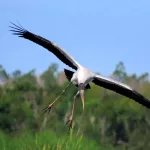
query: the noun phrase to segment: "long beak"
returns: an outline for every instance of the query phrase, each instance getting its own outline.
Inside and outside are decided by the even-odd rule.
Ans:
[[[84,111],[84,90],[80,90],[80,94],[82,102],[83,108]]]

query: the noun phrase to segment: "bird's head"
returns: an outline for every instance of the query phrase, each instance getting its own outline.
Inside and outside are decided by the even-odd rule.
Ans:
[[[83,108],[84,111],[84,96],[85,86],[82,82],[81,85],[80,83],[78,87],[80,94],[81,97]]]

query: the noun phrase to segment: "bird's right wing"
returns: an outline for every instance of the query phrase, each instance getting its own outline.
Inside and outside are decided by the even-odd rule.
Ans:
[[[104,77],[100,75],[95,75],[95,76],[92,82],[95,83],[95,84],[105,88],[113,91],[120,94],[132,99],[141,104],[147,107],[148,108],[150,108],[150,100],[149,100],[142,95],[136,91],[132,89],[132,88],[127,85],[122,83],[109,78]]]
[[[13,34],[20,36],[18,37],[22,37],[31,41],[42,46],[51,52],[57,57],[64,63],[74,69],[77,70],[77,69],[80,65],[74,58],[70,56],[67,52],[51,41],[48,40],[38,35],[32,33],[28,31],[21,26],[16,25],[13,23],[12,22],[12,26],[9,26],[13,29],[9,30],[13,32]]]

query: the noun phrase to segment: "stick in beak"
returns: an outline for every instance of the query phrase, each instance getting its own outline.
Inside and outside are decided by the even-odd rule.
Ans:
[[[82,102],[83,108],[84,111],[84,90],[80,90],[80,94]]]

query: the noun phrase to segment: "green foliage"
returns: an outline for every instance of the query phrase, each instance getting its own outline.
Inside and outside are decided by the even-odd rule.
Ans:
[[[0,81],[7,81],[9,78],[8,74],[6,72],[3,68],[1,64],[0,66]]]
[[[125,66],[124,66],[123,62],[119,62],[116,66],[116,68],[114,72],[113,71],[113,75],[117,78],[116,79],[120,81],[124,81],[127,76],[127,74],[125,70]]]
[[[35,133],[28,132],[24,131],[24,133],[18,134],[14,137],[15,136],[8,136],[2,132],[0,132],[0,149],[3,150],[11,150],[9,149],[17,150],[21,149],[26,150],[34,149],[39,150],[79,150],[90,150],[92,149],[97,150],[101,149],[102,150],[114,150],[114,148],[106,146],[100,146],[95,142],[86,138],[83,138],[83,135],[74,134],[72,131],[69,135],[60,136],[56,135],[56,133],[51,131],[47,131]]]
[[[22,74],[20,70],[16,70],[12,74],[8,74],[6,70],[0,64],[0,131],[0,149],[41,149],[45,150],[50,149],[97,149],[108,150],[106,149],[136,150],[140,149],[149,150],[150,148],[149,140],[150,136],[150,110],[144,107],[132,100],[98,86],[91,84],[91,89],[86,91],[85,100],[85,109],[83,112],[80,97],[78,97],[75,107],[74,124],[73,132],[69,133],[67,125],[64,125],[70,115],[73,101],[73,97],[77,90],[75,86],[73,85],[62,95],[52,108],[51,112],[42,116],[42,109],[49,105],[67,85],[68,81],[61,85],[58,82],[58,64],[52,64],[39,76],[36,75],[35,70],[32,70],[25,74]],[[113,73],[113,77],[130,85],[146,97],[150,98],[150,85],[148,72],[138,76],[136,74],[128,75],[126,71],[123,62],[120,62],[116,67]]]

